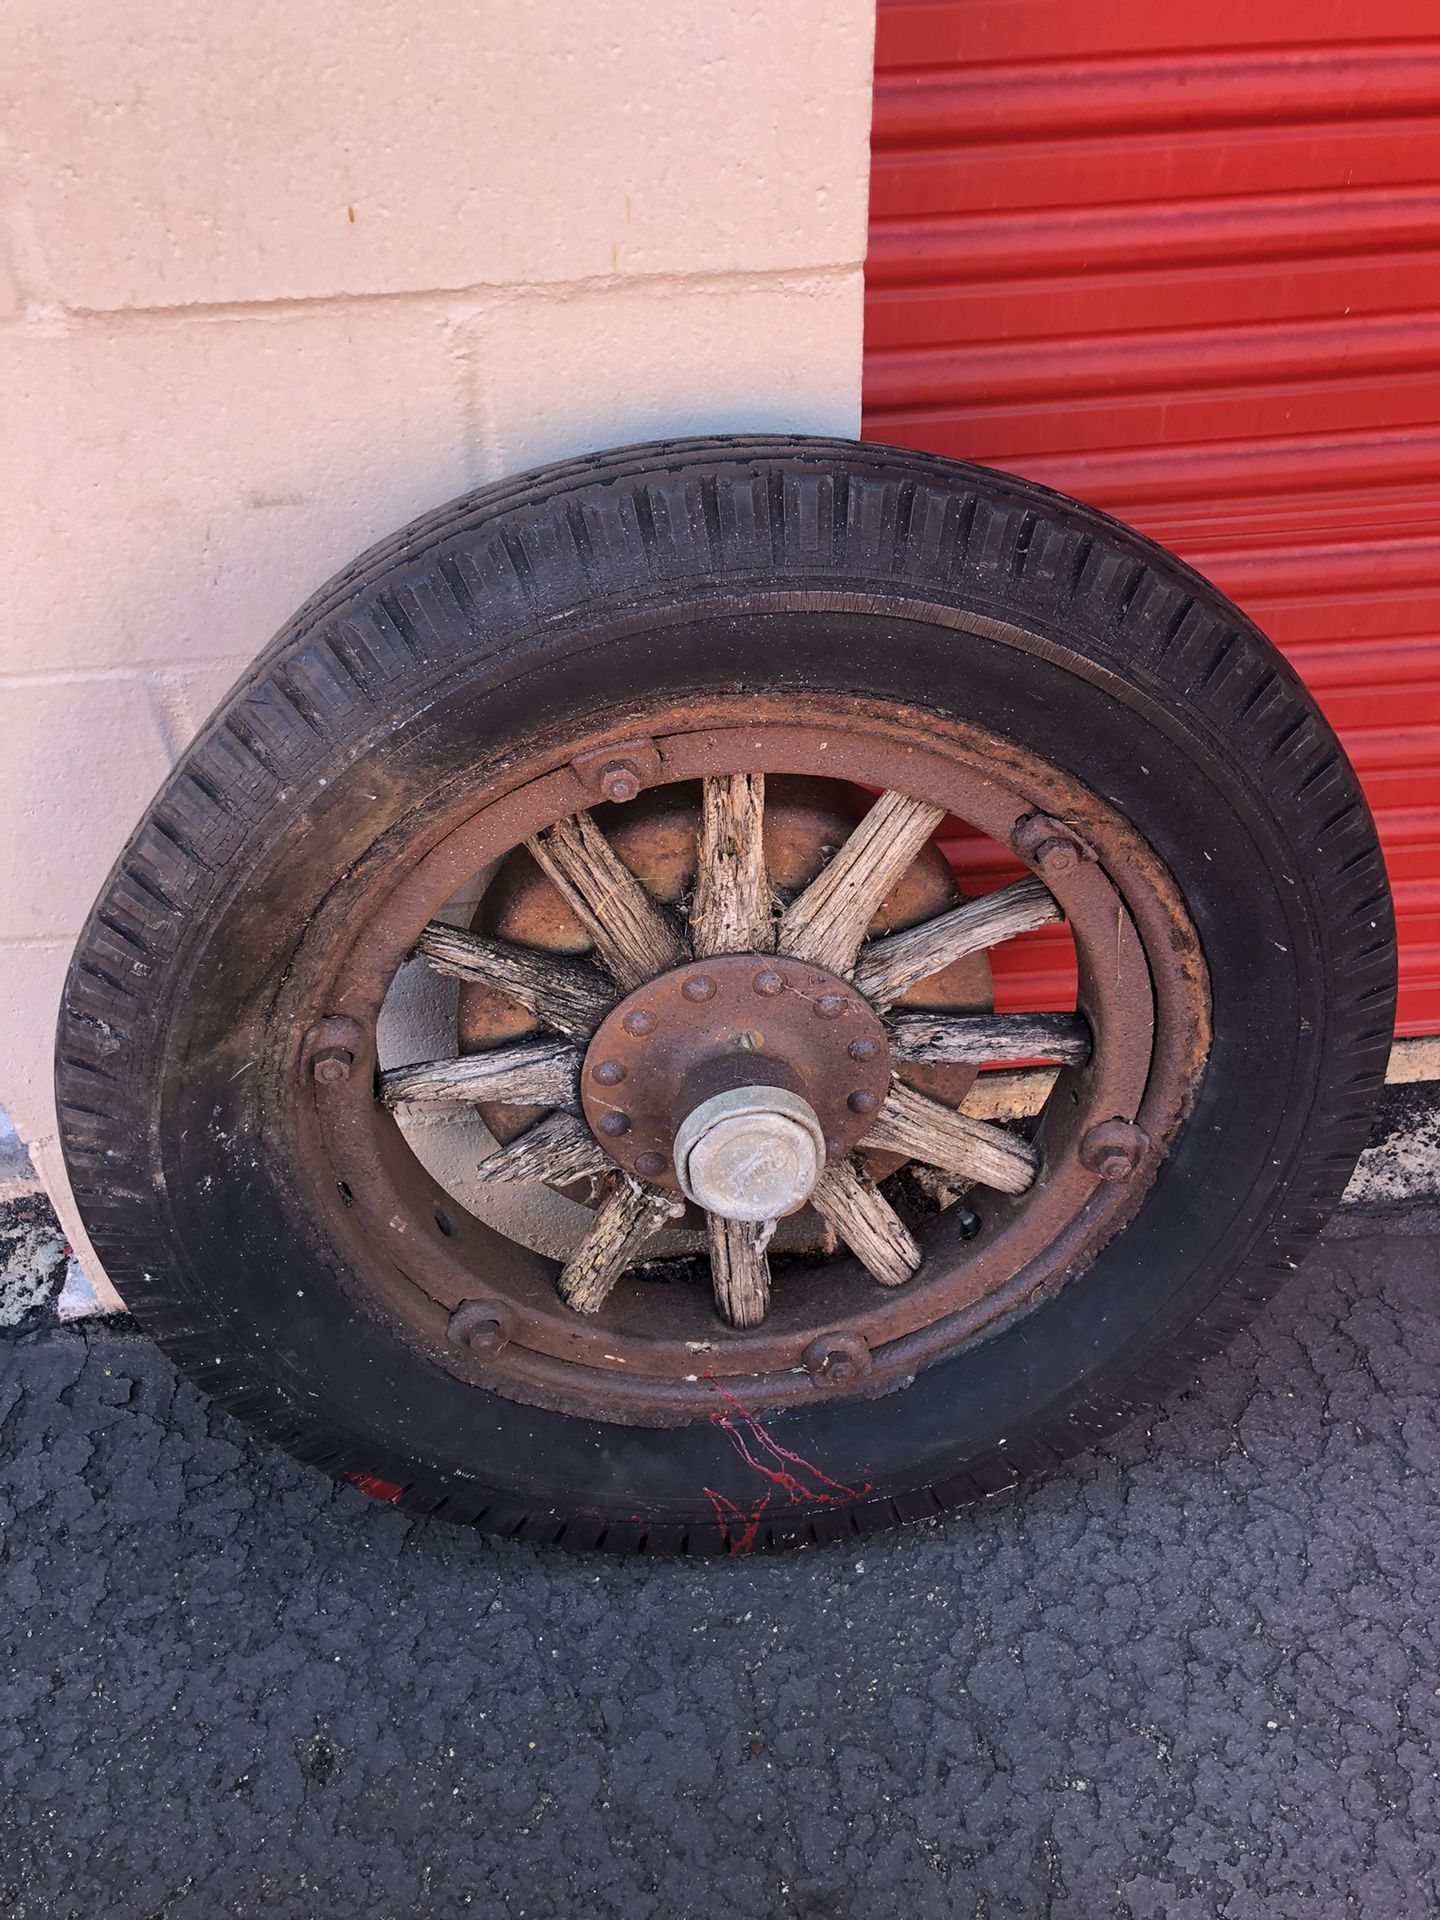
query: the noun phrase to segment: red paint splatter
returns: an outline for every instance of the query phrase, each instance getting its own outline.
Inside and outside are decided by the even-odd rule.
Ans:
[[[358,1489],[374,1500],[393,1505],[403,1496],[404,1487],[367,1472],[349,1472],[347,1477]]]
[[[807,1504],[834,1506],[861,1499],[871,1490],[871,1482],[857,1489],[833,1480],[814,1464],[779,1444],[743,1405],[712,1379],[709,1383],[729,1409],[711,1414],[711,1422],[725,1432],[743,1461],[769,1483],[767,1491],[747,1510],[707,1486],[702,1489],[714,1512],[718,1527],[733,1555],[752,1549],[765,1514],[778,1493],[791,1507]]]
[[[748,1513],[724,1496],[705,1486],[702,1490],[712,1506],[717,1526],[730,1554],[737,1555],[752,1550],[766,1509],[769,1505],[772,1495],[767,1491]]]

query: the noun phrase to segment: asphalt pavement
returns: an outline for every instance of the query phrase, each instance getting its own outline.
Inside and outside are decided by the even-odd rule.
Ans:
[[[1035,1487],[974,1513],[854,1549],[720,1563],[591,1561],[502,1544],[400,1514],[281,1458],[209,1407],[125,1324],[42,1325],[0,1341],[0,1911],[16,1920],[330,1920],[442,1916],[857,1920],[1060,1916],[1067,1920],[1429,1920],[1440,1901],[1440,1234],[1364,1235],[1315,1255],[1279,1302],[1176,1406]]]

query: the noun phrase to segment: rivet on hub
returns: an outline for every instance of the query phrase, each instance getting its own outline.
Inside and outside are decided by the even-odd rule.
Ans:
[[[856,1114],[862,1115],[873,1113],[880,1104],[875,1093],[864,1088],[851,1093],[847,1102],[849,1109]]]
[[[600,1120],[599,1125],[600,1131],[610,1137],[619,1137],[629,1132],[632,1124],[630,1117],[622,1112],[616,1111],[605,1114]]]
[[[647,1151],[638,1156],[635,1163],[637,1172],[647,1177],[653,1177],[663,1172],[666,1165],[665,1156],[657,1152]]]
[[[847,1011],[847,1003],[844,997],[838,994],[823,994],[814,1002],[814,1010],[818,1018],[829,1020],[839,1017]]]
[[[1149,1138],[1143,1129],[1131,1123],[1114,1119],[1097,1124],[1086,1133],[1080,1144],[1079,1154],[1082,1164],[1108,1182],[1117,1182],[1127,1179],[1134,1173],[1150,1144]]]
[[[623,1063],[611,1060],[602,1060],[592,1069],[592,1078],[597,1084],[608,1087],[619,1085],[627,1078],[628,1070]]]
[[[878,1044],[873,1038],[861,1037],[852,1042],[848,1049],[849,1056],[858,1062],[866,1062],[874,1058],[878,1051]]]
[[[787,984],[786,977],[775,969],[764,969],[756,975],[753,983],[755,992],[768,997],[777,995],[784,991]]]
[[[476,1357],[498,1354],[510,1341],[513,1325],[513,1316],[503,1304],[495,1301],[470,1300],[461,1303],[451,1314],[447,1326],[447,1338]]]
[[[635,1009],[626,1015],[623,1022],[624,1030],[634,1037],[644,1037],[654,1030],[655,1020],[653,1015],[642,1009]]]
[[[685,999],[692,1002],[703,1002],[713,998],[717,990],[715,981],[709,976],[704,974],[696,974],[686,979],[682,987],[682,994]]]
[[[858,1334],[847,1331],[837,1331],[819,1336],[807,1346],[802,1356],[803,1363],[815,1384],[841,1388],[852,1384],[864,1375],[871,1363],[871,1353],[867,1342]]]

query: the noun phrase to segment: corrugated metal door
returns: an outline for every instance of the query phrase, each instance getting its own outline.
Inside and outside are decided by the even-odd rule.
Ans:
[[[1116,513],[1179,552],[1235,598],[1287,653],[1321,700],[1359,769],[1378,820],[1397,900],[1401,941],[1400,1032],[1440,1030],[1440,61],[1440,13],[1430,0],[1215,0],[1189,8],[1141,0],[880,0],[865,361],[865,431],[870,437],[981,461],[1034,477]],[[1058,951],[1039,944],[1001,984],[1012,1005],[1055,989]]]

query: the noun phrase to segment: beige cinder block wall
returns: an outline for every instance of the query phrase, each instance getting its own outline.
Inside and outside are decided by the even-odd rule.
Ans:
[[[63,973],[80,924],[126,835],[189,736],[298,602],[356,552],[434,502],[548,457],[676,431],[770,428],[854,433],[858,419],[873,0],[795,0],[776,8],[707,0],[195,0],[181,8],[155,0],[11,0],[0,18],[3,208],[0,265],[0,408],[6,548],[0,621],[0,942],[0,1091],[84,1258],[87,1251],[55,1154],[50,1048]]]

